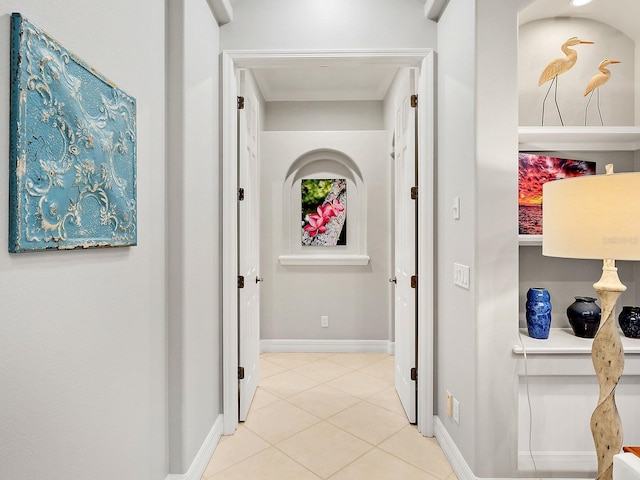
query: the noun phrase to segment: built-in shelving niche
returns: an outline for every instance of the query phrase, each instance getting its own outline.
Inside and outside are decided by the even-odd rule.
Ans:
[[[527,127],[519,127],[519,151],[524,152],[551,152],[558,153],[558,156],[567,156],[574,157],[577,152],[583,154],[578,156],[584,157],[587,152],[596,158],[601,158],[599,168],[604,169],[603,165],[608,162],[602,157],[608,152],[640,152],[640,127],[631,126],[619,127],[582,127],[578,126],[566,127]],[[542,235],[519,235],[519,246],[542,246]]]
[[[511,349],[518,360],[518,469],[524,473],[534,472],[528,441],[533,441],[537,468],[541,471],[554,472],[554,476],[579,473],[590,476],[596,467],[588,419],[597,400],[598,389],[590,355],[592,340],[576,337],[571,330],[565,312],[574,295],[596,296],[592,286],[600,277],[602,262],[594,260],[579,260],[544,257],[541,250],[542,236],[520,235],[519,240],[520,251],[519,286],[520,307],[519,318],[519,334]],[[596,161],[598,173],[603,173],[605,163],[614,163],[615,172],[640,170],[640,127],[519,127],[519,151],[542,153],[554,156]],[[625,368],[616,396],[625,429],[625,445],[637,444],[640,439],[640,415],[635,413],[640,386],[640,340],[624,338]],[[539,340],[528,337],[524,317],[524,301],[528,287],[548,287],[552,295],[553,315],[552,327],[548,340]],[[616,316],[623,305],[640,303],[640,262],[617,262],[621,280],[629,288],[617,302]],[[529,418],[529,405],[532,405],[533,424]]]

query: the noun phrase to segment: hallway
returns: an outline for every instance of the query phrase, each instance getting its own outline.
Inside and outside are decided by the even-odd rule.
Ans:
[[[382,479],[425,480],[456,480],[455,475],[435,438],[422,437],[406,419],[394,387],[394,357],[384,354],[330,353],[263,353],[261,357],[261,384],[251,407],[247,421],[240,425],[235,435],[222,438],[203,476],[202,480],[230,480],[234,479],[313,480],[321,479],[340,480]]]

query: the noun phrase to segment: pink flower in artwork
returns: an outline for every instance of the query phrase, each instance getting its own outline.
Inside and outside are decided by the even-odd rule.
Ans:
[[[332,215],[327,211],[325,207],[321,206],[317,206],[317,214],[313,214],[309,217],[315,216],[320,217],[323,219],[323,223],[327,223],[329,222]]]
[[[304,230],[308,232],[309,236],[312,237],[319,233],[326,233],[326,228],[324,225],[325,222],[323,217],[315,214],[309,215],[309,222],[305,227],[304,225]]]
[[[344,211],[344,207],[340,202],[338,199],[334,199],[332,203],[327,203],[329,204],[324,205],[324,212],[330,216],[336,216],[343,211]]]

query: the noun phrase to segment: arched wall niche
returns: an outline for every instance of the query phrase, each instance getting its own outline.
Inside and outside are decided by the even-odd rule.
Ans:
[[[305,153],[296,159],[288,169],[283,187],[283,222],[282,241],[285,251],[279,258],[281,265],[366,265],[370,261],[367,254],[366,195],[366,186],[359,167],[351,157],[342,152],[332,149],[317,149]],[[312,178],[345,178],[347,183],[347,245],[326,247],[318,246],[303,246],[301,239],[301,180]]]
[[[556,58],[565,57],[560,47],[569,38],[575,36],[595,43],[570,47],[578,53],[576,64],[567,72],[559,76],[557,98],[565,126],[585,126],[600,126],[595,96],[587,109],[588,98],[584,96],[585,88],[592,76],[597,74],[600,62],[606,59],[616,59],[622,63],[609,66],[612,78],[599,89],[601,112],[605,126],[623,126],[634,125],[635,113],[635,42],[624,33],[605,23],[596,20],[577,17],[555,17],[536,20],[520,25],[518,46],[519,126],[542,126],[542,104],[550,83],[538,86],[539,77],[547,64]],[[544,126],[557,126],[561,123],[553,101],[554,92],[550,92],[546,104]]]

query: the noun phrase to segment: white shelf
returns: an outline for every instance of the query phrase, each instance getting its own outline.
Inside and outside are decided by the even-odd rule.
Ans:
[[[526,126],[519,128],[519,151],[631,151],[640,150],[640,127],[633,126],[591,127],[572,126],[562,127],[553,126],[541,127]]]
[[[522,234],[518,236],[519,244],[521,246],[541,246],[542,244],[542,235],[522,235]]]
[[[522,344],[514,344],[512,349],[515,354],[522,354],[532,355],[539,354],[591,354],[591,350],[593,339],[588,339],[575,336],[571,329],[551,328],[548,339],[535,339],[528,336],[527,329],[520,329]],[[640,354],[640,339],[629,338],[620,333],[625,354]]]

